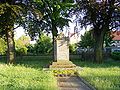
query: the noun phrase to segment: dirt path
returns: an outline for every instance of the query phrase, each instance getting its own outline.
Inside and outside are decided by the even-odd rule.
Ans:
[[[75,76],[71,77],[59,77],[57,78],[58,84],[59,89],[62,90],[94,90],[92,89],[81,81],[79,77]]]

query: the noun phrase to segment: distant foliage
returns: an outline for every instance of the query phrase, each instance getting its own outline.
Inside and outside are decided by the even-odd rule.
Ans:
[[[77,45],[75,44],[70,44],[69,47],[70,54],[76,54]]]
[[[111,36],[111,32],[107,32],[105,35],[104,41],[105,47],[110,47],[112,43],[113,43],[115,42],[111,39],[115,36]]]
[[[34,45],[30,44],[30,45],[26,47],[28,48],[27,53],[29,55],[34,55],[35,53]]]
[[[39,54],[50,54],[52,51],[52,42],[50,37],[42,33],[40,37],[37,41],[37,42],[34,46],[34,53]]]
[[[120,52],[112,52],[111,55],[112,59],[116,60],[120,60]]]
[[[15,42],[16,47],[15,45],[17,55],[26,55],[27,53],[28,48],[27,47],[29,46],[30,42],[30,38],[27,36],[23,36],[25,35],[22,36],[17,40]]]
[[[94,41],[92,30],[88,31],[86,31],[84,35],[81,35],[81,40],[78,44],[79,47],[87,48],[88,47],[93,48],[95,43],[95,39]],[[114,37],[112,37],[110,32],[106,32],[104,40],[104,43],[105,47],[109,47],[114,41],[111,39]]]
[[[86,47],[91,47],[91,49],[94,45],[94,40],[92,34],[92,32],[90,31],[86,31],[84,35],[81,36],[81,40],[78,44],[79,47],[88,48]]]

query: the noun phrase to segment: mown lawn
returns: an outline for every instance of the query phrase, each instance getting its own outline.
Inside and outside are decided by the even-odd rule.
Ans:
[[[18,57],[16,62],[17,64],[13,66],[6,65],[5,62],[6,62],[5,59],[3,58],[4,60],[0,60],[0,90],[58,90],[57,86],[57,82],[52,72],[48,71],[43,71],[42,68],[48,66],[52,59],[52,57],[46,56],[27,56],[23,57]],[[101,64],[94,64],[91,62],[85,62],[75,58],[76,59],[72,58],[73,63],[74,63],[78,66],[82,67],[84,69],[81,71],[79,71],[80,77],[84,78],[87,81],[98,90],[120,90],[120,62],[118,61],[106,61],[105,63]]]
[[[54,76],[53,77],[53,73],[49,71],[44,71],[42,70],[43,66],[47,65],[50,61],[50,60],[49,56],[48,58],[44,57],[40,58],[42,57],[25,57],[21,58],[17,58],[17,63],[19,63],[13,66],[12,65],[8,65],[4,64],[4,61],[0,63],[0,90],[55,90],[59,89],[57,87],[57,82]]]
[[[79,75],[87,81],[98,90],[120,90],[120,62],[118,61],[106,61],[105,63],[101,64],[94,64],[90,62],[86,62],[78,60],[73,60],[74,63],[79,66],[83,68],[83,70],[81,71],[79,71]]]

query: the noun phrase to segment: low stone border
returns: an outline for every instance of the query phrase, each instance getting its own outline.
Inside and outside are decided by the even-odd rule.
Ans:
[[[96,88],[91,85],[86,81],[82,78],[78,76],[76,77],[79,79],[90,88],[93,90],[98,90]]]

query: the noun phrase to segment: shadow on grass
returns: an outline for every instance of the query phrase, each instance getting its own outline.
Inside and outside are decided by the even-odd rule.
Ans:
[[[40,69],[41,67],[41,69],[45,67],[48,67],[52,61],[52,56],[19,56],[17,57],[16,58],[16,65],[24,65],[24,66],[33,68]],[[4,55],[0,61],[0,63],[7,63],[6,59],[6,55],[5,57]]]
[[[120,61],[116,61],[111,59],[104,60],[104,63],[100,64],[94,63],[90,61],[85,60],[87,61],[81,61],[80,59],[76,59],[72,58],[71,61],[78,66],[83,67],[97,68],[102,68],[115,67],[120,67]]]
[[[39,69],[38,68],[48,67],[53,61],[52,56],[18,56],[16,59],[16,64],[24,65],[28,67],[35,68]],[[107,60],[105,60],[105,62],[101,64],[92,63],[92,62],[85,60],[87,61],[81,61],[79,57],[74,56],[74,57],[71,58],[70,56],[70,58],[72,62],[78,66],[83,67],[99,68],[103,68],[114,67],[120,67],[120,61],[116,61],[111,59]],[[0,58],[0,63],[6,63],[7,61],[6,62],[6,57],[4,56],[3,55],[1,60]]]

